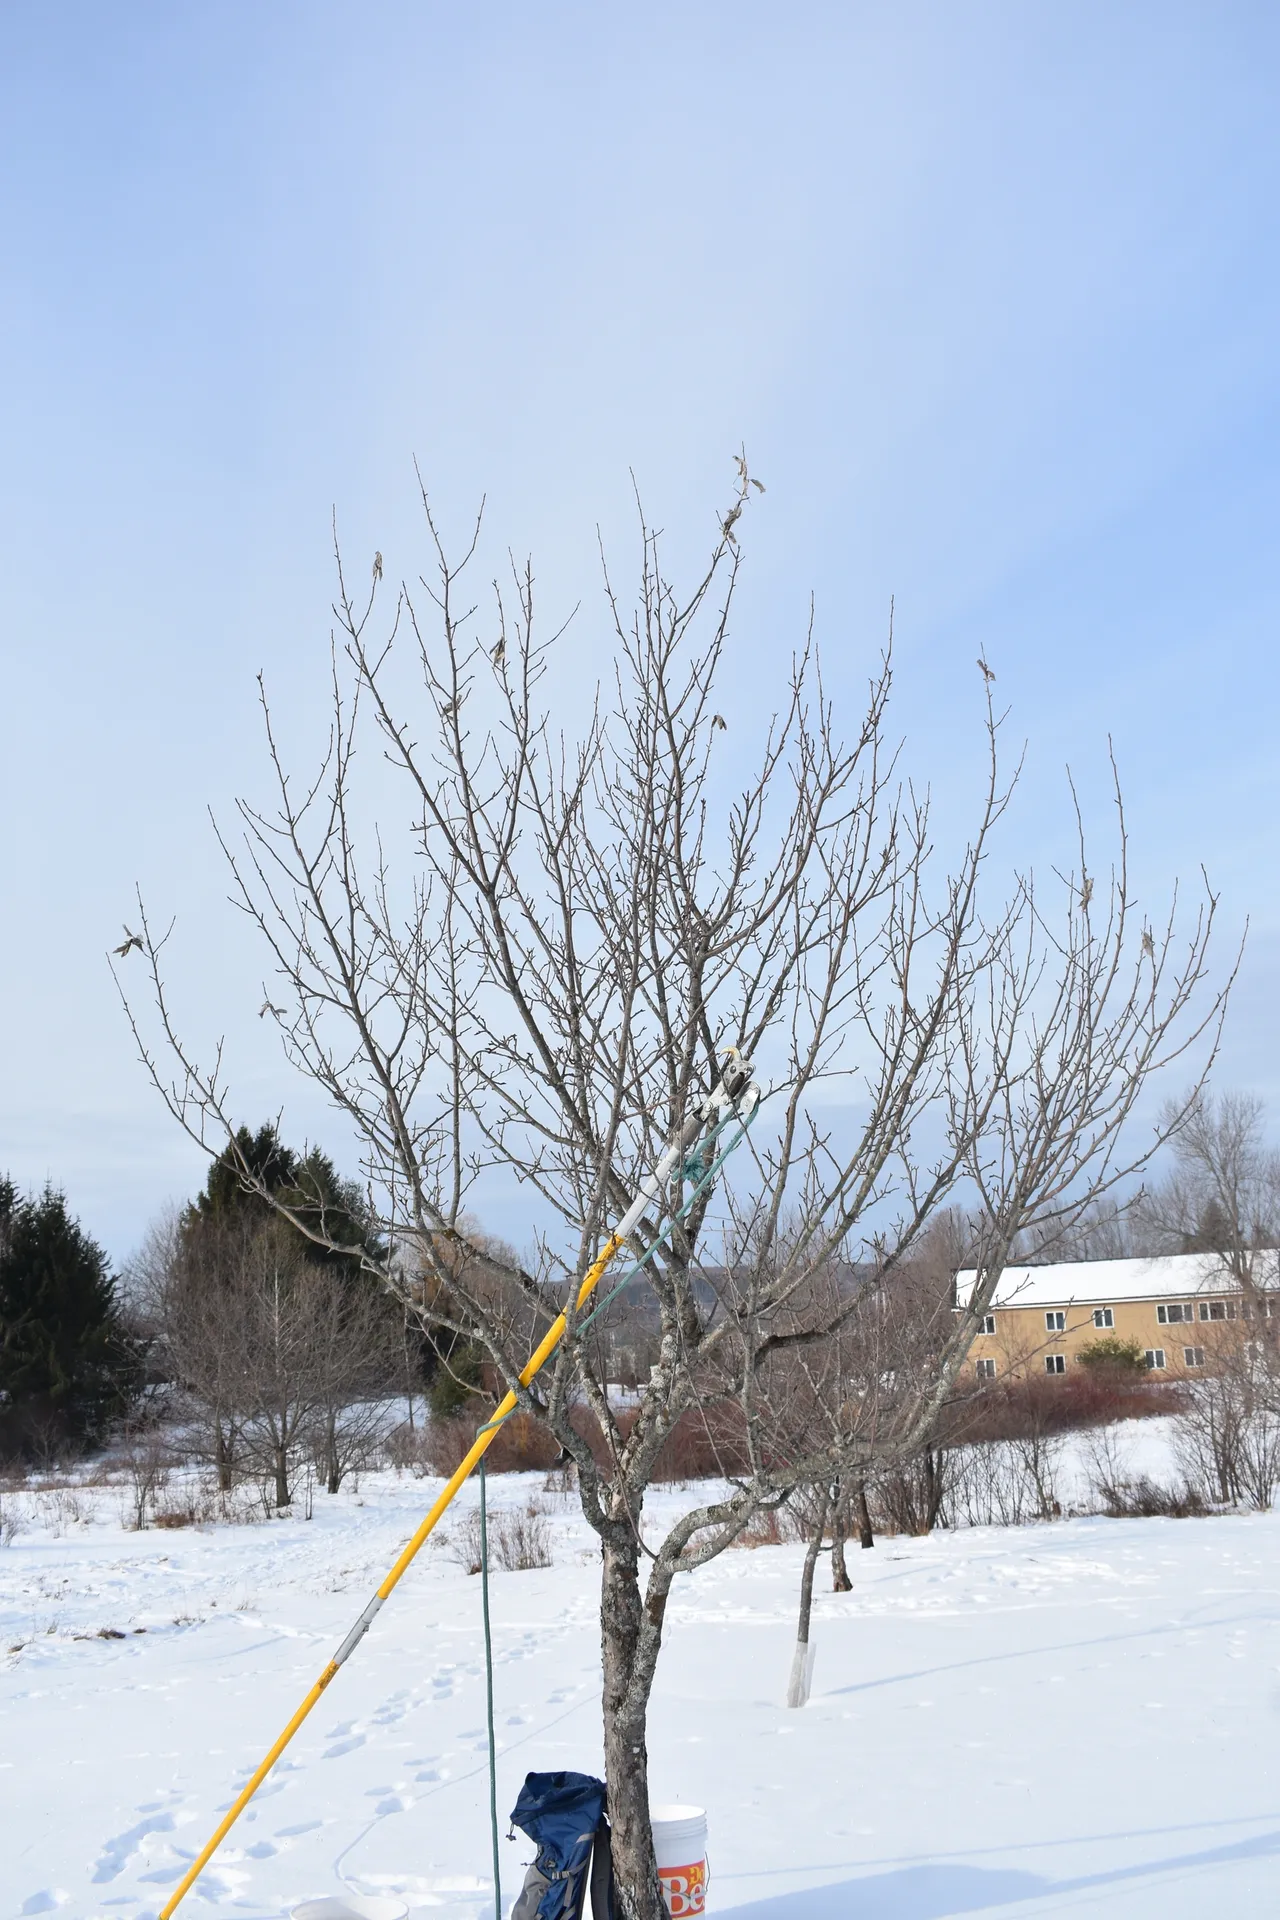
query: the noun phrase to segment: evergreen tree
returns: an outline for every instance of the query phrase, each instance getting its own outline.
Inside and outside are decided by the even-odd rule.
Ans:
[[[0,1441],[9,1449],[24,1450],[38,1433],[83,1445],[99,1439],[110,1417],[124,1410],[137,1390],[141,1372],[139,1351],[121,1324],[115,1286],[105,1254],[68,1213],[64,1195],[49,1186],[36,1198],[21,1198],[11,1180],[0,1177]]]
[[[1182,1234],[1183,1251],[1187,1253],[1211,1252],[1220,1253],[1230,1252],[1240,1239],[1240,1229],[1234,1227],[1227,1210],[1217,1196],[1211,1195],[1201,1208],[1193,1231]]]
[[[369,1224],[364,1199],[356,1183],[342,1180],[329,1157],[314,1147],[301,1158],[280,1141],[273,1123],[266,1123],[254,1133],[242,1126],[236,1132],[236,1150],[263,1185],[303,1219],[310,1219],[330,1237],[352,1248],[350,1256],[323,1249],[291,1226],[286,1230],[297,1240],[300,1257],[318,1265],[336,1266],[343,1277],[354,1281],[361,1277],[360,1250],[365,1247],[376,1254],[380,1249]],[[281,1219],[264,1197],[243,1186],[232,1150],[229,1146],[212,1165],[204,1188],[186,1214],[183,1231],[197,1234],[204,1225],[260,1227]]]

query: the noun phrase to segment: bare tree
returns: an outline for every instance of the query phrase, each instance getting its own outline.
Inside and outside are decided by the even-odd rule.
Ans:
[[[281,1220],[244,1213],[224,1217],[167,1216],[154,1226],[129,1268],[130,1301],[136,1322],[148,1330],[156,1357],[181,1392],[187,1451],[214,1464],[220,1490],[228,1492],[237,1476],[254,1470],[263,1476],[278,1507],[289,1506],[302,1450],[311,1449],[328,1490],[334,1493],[385,1423],[381,1400],[396,1383],[403,1363],[401,1313],[385,1292],[360,1273],[353,1279],[337,1264],[306,1259],[304,1242]]]
[[[403,1322],[391,1303],[364,1279],[347,1284],[331,1270],[311,1269],[301,1297],[311,1319],[310,1356],[316,1379],[312,1439],[318,1471],[329,1494],[337,1494],[346,1475],[364,1462],[386,1426],[384,1397],[403,1377],[405,1343]]]
[[[1267,1141],[1265,1104],[1255,1096],[1226,1091],[1215,1095],[1202,1088],[1167,1110],[1166,1123],[1172,1125],[1172,1169],[1141,1196],[1136,1212],[1145,1240],[1152,1250],[1163,1253],[1199,1252],[1215,1257],[1206,1263],[1207,1277],[1216,1270],[1255,1305],[1267,1285],[1275,1285],[1274,1251],[1280,1242],[1280,1153]]]
[[[376,591],[357,606],[339,560],[329,748],[317,773],[296,784],[262,693],[275,796],[270,810],[241,806],[242,844],[222,836],[241,905],[263,938],[275,977],[266,997],[291,1062],[325,1092],[361,1140],[371,1213],[387,1248],[415,1248],[414,1308],[433,1331],[480,1343],[494,1372],[574,1457],[583,1511],[601,1541],[604,1736],[620,1906],[627,1920],[658,1920],[663,1910],[649,1827],[646,1716],[672,1581],[725,1549],[758,1512],[832,1473],[861,1476],[923,1447],[1019,1235],[1062,1231],[1143,1164],[1155,1142],[1127,1148],[1123,1129],[1149,1077],[1215,1032],[1223,996],[1202,991],[1214,901],[1151,925],[1134,904],[1117,791],[1118,850],[1109,876],[1078,867],[1049,904],[1027,878],[988,902],[984,876],[1010,796],[986,677],[987,772],[968,838],[943,872],[927,797],[902,781],[884,734],[892,668],[884,656],[847,740],[805,638],[754,751],[716,713],[751,485],[745,464],[703,574],[683,595],[665,574],[660,537],[642,518],[638,596],[630,612],[606,575],[612,666],[574,739],[550,725],[557,635],[542,638],[529,566],[496,592],[484,637],[462,585],[480,530],[455,565],[423,500],[435,571],[422,600],[407,586],[375,638]],[[753,1059],[773,1091],[728,1180],[687,1206],[689,1161],[637,1227],[631,1251],[653,1313],[655,1356],[623,1421],[575,1317],[544,1389],[517,1387],[528,1338],[574,1290],[643,1176],[719,1074],[726,1046]],[[959,1196],[975,1211],[977,1287],[938,1340],[931,1371],[907,1393],[835,1400],[819,1454],[779,1408],[874,1293],[891,1299],[903,1263],[932,1217]],[[164,979],[164,942],[143,917],[154,1024],[131,1012],[143,1060],[178,1121],[213,1154],[236,1138],[220,1049],[205,1066],[186,1042]],[[658,1545],[645,1538],[644,1496],[664,1444],[691,1410],[726,1438],[729,1492],[691,1505]],[[529,1258],[481,1259],[463,1224],[492,1168],[517,1177],[550,1225]],[[405,833],[365,838],[355,775],[367,728],[404,784]],[[403,1296],[403,1264],[366,1246],[364,1264]],[[604,1437],[599,1460],[570,1416],[585,1399]],[[322,1247],[331,1243],[322,1206],[289,1218]],[[857,1289],[828,1284],[839,1268],[863,1276]]]
[[[248,1460],[271,1489],[276,1509],[289,1507],[301,1449],[326,1409],[326,1362],[332,1355],[331,1323],[336,1317],[331,1300],[320,1297],[340,1283],[299,1256],[294,1237],[282,1223],[261,1228],[250,1239],[236,1285],[226,1291],[226,1306],[238,1329],[238,1392],[242,1444]]]
[[[153,1366],[179,1390],[185,1426],[184,1451],[213,1465],[221,1493],[231,1490],[240,1461],[244,1400],[244,1326],[238,1303],[240,1279],[254,1232],[262,1225],[244,1216],[205,1224],[194,1234],[182,1214],[173,1209],[154,1223],[126,1269],[127,1302],[135,1323],[148,1335]]]
[[[1141,1253],[1144,1236],[1138,1211],[1142,1200],[1131,1196],[1122,1199],[1110,1194],[1070,1223],[1051,1222],[1048,1233],[1034,1228],[1024,1235],[1018,1251],[1019,1262],[1027,1264],[1049,1264],[1068,1261],[1095,1261],[1127,1258]]]

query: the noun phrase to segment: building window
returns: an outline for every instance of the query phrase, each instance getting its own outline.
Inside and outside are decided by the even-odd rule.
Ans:
[[[1094,1327],[1098,1329],[1110,1329],[1114,1327],[1114,1317],[1113,1310],[1108,1307],[1093,1309],[1092,1319]]]
[[[1061,1332],[1065,1330],[1065,1312],[1060,1310],[1045,1312],[1045,1325],[1047,1330],[1051,1332]]]
[[[1214,1301],[1210,1302],[1201,1302],[1199,1306],[1199,1317],[1201,1321],[1215,1321],[1234,1320],[1236,1316],[1236,1305],[1234,1301]]]
[[[981,1381],[990,1381],[996,1379],[996,1361],[990,1357],[976,1361],[976,1376]]]
[[[1183,1351],[1184,1357],[1184,1363],[1187,1368],[1203,1368],[1205,1363],[1204,1349],[1196,1347],[1184,1347]]]
[[[1157,1318],[1159,1325],[1189,1323],[1193,1320],[1193,1308],[1188,1304],[1170,1303],[1157,1306]],[[1202,1308],[1202,1318],[1207,1316]]]
[[[1045,1370],[1048,1375],[1061,1375],[1066,1373],[1066,1361],[1064,1356],[1059,1354],[1045,1356]]]
[[[988,1314],[984,1316],[982,1331],[985,1335],[994,1335],[996,1331],[996,1323],[994,1314]]]
[[[1145,1350],[1145,1360],[1148,1370],[1164,1370],[1166,1365],[1165,1349]]]

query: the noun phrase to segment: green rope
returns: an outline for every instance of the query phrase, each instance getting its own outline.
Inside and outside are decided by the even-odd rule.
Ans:
[[[502,1920],[502,1908],[496,1778],[496,1753],[492,1646],[490,1617],[486,1479],[485,1462],[483,1456],[479,1464],[482,1601],[485,1655],[490,1808],[494,1891],[495,1920]]]

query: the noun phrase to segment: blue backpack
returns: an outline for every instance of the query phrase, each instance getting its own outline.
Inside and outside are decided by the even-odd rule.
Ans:
[[[536,1844],[538,1851],[509,1920],[584,1920],[587,1889],[590,1885],[593,1920],[614,1920],[612,1870],[605,1784],[596,1778],[570,1771],[528,1774],[510,1818]]]

